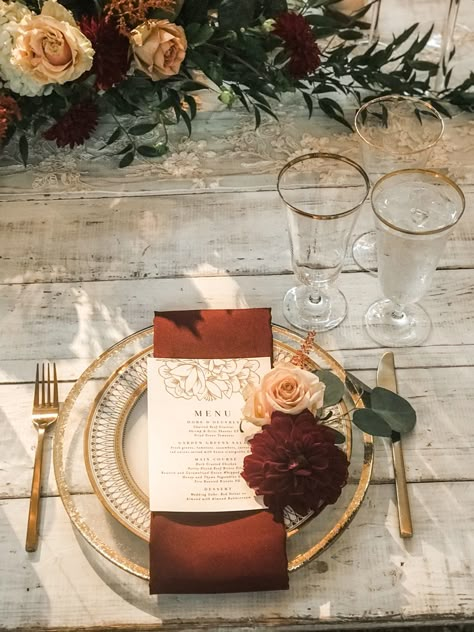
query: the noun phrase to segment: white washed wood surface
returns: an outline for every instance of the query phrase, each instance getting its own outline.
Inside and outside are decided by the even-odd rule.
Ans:
[[[232,193],[213,192],[143,197],[85,200],[25,201],[3,202],[0,218],[0,282],[7,283],[84,281],[228,275],[279,274],[291,271],[285,212],[276,191],[250,192],[246,190]],[[449,241],[440,266],[451,268],[471,267],[473,261],[474,219],[474,186],[463,186],[466,197],[467,210]],[[362,211],[356,226],[356,233],[367,231],[374,225],[368,201]],[[349,260],[347,270],[355,269],[354,263]]]
[[[419,419],[415,432],[403,439],[416,536],[410,542],[399,539],[388,444],[377,440],[373,486],[349,530],[321,557],[291,576],[290,592],[215,596],[184,596],[148,597],[146,584],[107,563],[75,533],[58,497],[51,464],[52,435],[46,442],[40,548],[33,556],[24,552],[28,499],[36,437],[30,418],[35,362],[56,360],[61,380],[60,393],[64,399],[73,381],[101,351],[135,330],[151,325],[153,309],[272,306],[274,322],[284,324],[280,301],[292,282],[285,216],[275,192],[275,176],[282,161],[303,151],[325,149],[357,157],[357,140],[321,116],[308,122],[300,106],[286,115],[283,108],[280,127],[268,122],[256,135],[248,118],[230,112],[204,113],[191,140],[182,142],[168,161],[118,172],[95,161],[86,168],[62,159],[33,172],[18,170],[0,174],[0,390],[0,630],[69,629],[229,630],[315,630],[392,625],[410,622],[433,623],[474,621],[474,546],[473,525],[474,433],[472,429],[474,346],[474,118],[463,115],[448,121],[444,142],[435,150],[431,165],[455,177],[467,193],[467,212],[450,240],[425,305],[433,318],[434,330],[423,348],[396,350],[400,391],[417,407]],[[370,385],[374,383],[376,365],[382,351],[366,336],[362,323],[365,308],[380,295],[376,279],[358,272],[350,261],[339,283],[349,300],[350,316],[340,327],[317,341]],[[422,23],[440,14],[442,2],[403,2],[397,3],[397,20],[411,23],[413,10]],[[473,22],[467,1],[461,4],[460,25]],[[369,205],[361,214],[357,232],[371,226]]]

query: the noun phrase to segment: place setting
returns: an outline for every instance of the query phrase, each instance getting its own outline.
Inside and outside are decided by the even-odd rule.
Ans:
[[[311,153],[294,159],[281,169],[276,189],[287,210],[290,249],[297,284],[283,298],[283,313],[291,328],[272,323],[270,308],[155,311],[153,325],[124,338],[99,356],[75,382],[57,417],[57,374],[36,376],[35,403],[53,407],[55,421],[54,467],[62,502],[75,528],[97,552],[126,572],[149,582],[151,594],[243,592],[288,589],[289,573],[296,572],[342,537],[364,500],[373,470],[374,435],[391,441],[401,538],[414,535],[400,436],[414,429],[416,410],[398,393],[394,353],[379,354],[377,386],[372,389],[346,370],[318,344],[318,334],[335,328],[351,314],[344,295],[334,285],[342,269],[358,213],[370,195],[377,237],[378,276],[384,298],[369,307],[364,321],[369,335],[386,348],[421,344],[430,330],[429,315],[415,303],[426,292],[448,236],[462,214],[465,200],[458,186],[441,173],[419,168],[398,169],[381,176],[373,185],[363,167],[351,159],[331,153]],[[382,126],[391,124],[388,112]]]
[[[0,604],[5,630],[226,630],[372,629],[463,624],[472,620],[472,444],[470,427],[473,295],[472,291],[473,101],[474,78],[466,45],[472,21],[465,3],[453,0],[443,7],[432,0],[397,5],[391,0],[93,0],[0,0],[0,257],[2,265],[0,408],[0,515]]]

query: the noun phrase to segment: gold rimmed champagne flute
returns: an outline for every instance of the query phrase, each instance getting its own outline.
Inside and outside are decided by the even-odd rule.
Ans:
[[[429,289],[437,266],[450,234],[464,212],[465,200],[462,191],[452,180],[437,172],[419,169],[409,169],[390,173],[379,180],[373,188],[371,199],[376,228],[378,265],[378,278],[384,297],[371,305],[365,316],[366,329],[373,340],[385,347],[415,346],[423,343],[429,334],[431,327],[431,320],[428,314],[418,303]]]
[[[428,103],[418,98],[399,95],[391,95],[374,99],[364,104],[355,115],[355,127],[358,138],[362,162],[372,184],[388,173],[405,168],[425,168],[433,148],[443,135],[444,129],[444,122],[438,111]],[[373,274],[377,264],[377,258],[375,242],[375,234],[373,230],[357,236],[353,244],[352,251],[354,260],[360,268]]]
[[[284,299],[284,316],[295,327],[302,330],[326,331],[340,324],[347,314],[347,302],[341,291],[333,286],[342,268],[349,240],[359,209],[367,197],[370,187],[367,174],[357,163],[345,157],[328,153],[312,153],[298,157],[285,165],[278,176],[278,192],[287,209],[291,253],[293,269],[300,284],[289,290]]]

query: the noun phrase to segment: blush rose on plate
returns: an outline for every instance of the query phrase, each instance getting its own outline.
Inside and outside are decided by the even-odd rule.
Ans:
[[[278,362],[273,369],[264,376],[259,386],[249,386],[244,394],[246,402],[243,412],[244,418],[256,425],[261,426],[270,423],[272,411],[279,411],[295,415],[307,409],[314,414],[323,407],[325,384],[314,374],[300,368],[289,362]]]

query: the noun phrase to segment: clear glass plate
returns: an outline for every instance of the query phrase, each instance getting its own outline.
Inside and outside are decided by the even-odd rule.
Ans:
[[[153,327],[130,335],[106,351],[93,362],[74,385],[63,406],[57,424],[54,448],[54,467],[60,495],[72,522],[86,540],[105,557],[121,568],[141,578],[148,579],[148,533],[146,440],[146,362],[153,340]],[[344,400],[334,409],[335,427],[347,437],[344,448],[350,458],[349,481],[336,504],[328,507],[313,520],[311,514],[300,516],[288,509],[285,518],[288,536],[289,571],[296,570],[328,547],[347,527],[363,500],[370,480],[373,462],[373,439],[350,424],[350,410],[363,405],[357,392],[347,380]],[[274,359],[290,358],[299,349],[304,339],[286,329],[273,325]],[[343,381],[346,377],[341,366],[317,345],[313,345],[309,357],[311,367],[332,369]]]

